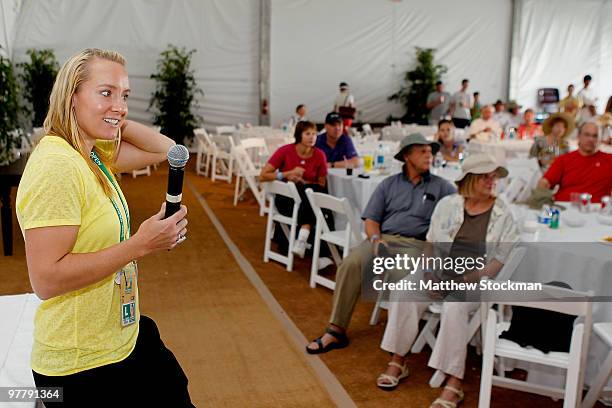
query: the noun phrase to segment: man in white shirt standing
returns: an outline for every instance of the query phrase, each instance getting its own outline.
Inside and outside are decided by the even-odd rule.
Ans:
[[[469,129],[469,139],[474,139],[485,142],[497,139],[501,134],[502,129],[500,125],[493,117],[493,107],[490,105],[485,105],[481,111],[481,117],[473,121]]]
[[[464,128],[470,125],[471,119],[470,110],[472,106],[472,96],[467,91],[469,84],[469,79],[463,79],[461,85],[461,89],[451,96],[450,111],[452,121],[456,128]]]
[[[345,82],[341,82],[339,85],[339,93],[336,97],[334,104],[333,111],[338,113],[342,116],[345,133],[348,133],[348,129],[352,124],[356,112],[354,96],[350,92],[349,85]]]
[[[595,103],[596,105],[597,98],[592,88],[589,87],[592,80],[591,75],[586,75],[583,80],[584,87],[577,95],[582,104],[582,108],[580,112],[578,121],[581,123],[587,122],[593,118],[597,115],[596,108]]]
[[[449,93],[444,91],[444,86],[441,81],[437,81],[435,87],[435,91],[430,93],[427,98],[426,107],[431,110],[430,117],[430,124],[437,126],[439,121],[442,119],[444,119],[449,109],[450,101],[451,97]]]

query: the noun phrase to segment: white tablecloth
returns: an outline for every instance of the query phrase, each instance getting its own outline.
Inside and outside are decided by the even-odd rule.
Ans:
[[[0,296],[0,387],[35,387],[30,366],[30,358],[33,341],[34,317],[37,308],[41,301],[33,294],[21,294],[23,295]],[[36,403],[12,403],[2,402],[0,406],[5,407],[34,407]]]

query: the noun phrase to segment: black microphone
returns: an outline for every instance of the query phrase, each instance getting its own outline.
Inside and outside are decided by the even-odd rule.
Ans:
[[[182,197],[182,191],[185,166],[189,158],[189,151],[184,145],[174,145],[169,149],[167,156],[169,164],[169,169],[168,184],[166,196],[166,206],[164,219],[169,217],[175,213],[180,209]]]

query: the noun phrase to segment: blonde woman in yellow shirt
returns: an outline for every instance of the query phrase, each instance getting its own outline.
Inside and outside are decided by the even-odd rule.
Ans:
[[[124,58],[116,52],[88,48],[72,57],[60,69],[51,93],[49,110],[44,123],[45,135],[29,158],[17,194],[17,216],[24,236],[28,269],[32,288],[43,301],[36,314],[31,366],[37,387],[62,387],[64,403],[45,402],[47,407],[120,406],[136,403],[152,406],[192,407],[187,387],[187,379],[175,357],[164,345],[153,320],[139,314],[137,260],[152,252],[172,249],[184,239],[187,224],[186,207],[164,220],[164,204],[159,212],[143,222],[134,234],[130,234],[130,215],[126,200],[113,174],[131,170],[162,161],[173,142],[168,138],[143,125],[126,120],[130,88]]]

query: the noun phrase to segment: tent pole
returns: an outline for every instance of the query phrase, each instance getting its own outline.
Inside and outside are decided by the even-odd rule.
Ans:
[[[521,12],[523,0],[512,0],[511,27],[510,51],[510,55],[509,59],[510,63],[507,96],[507,100],[516,100],[519,92],[520,80],[519,76],[520,72],[520,38]]]
[[[258,109],[260,125],[270,125],[270,115],[269,111],[270,101],[270,34],[271,12],[271,0],[260,0],[260,16],[259,39],[259,105]]]

